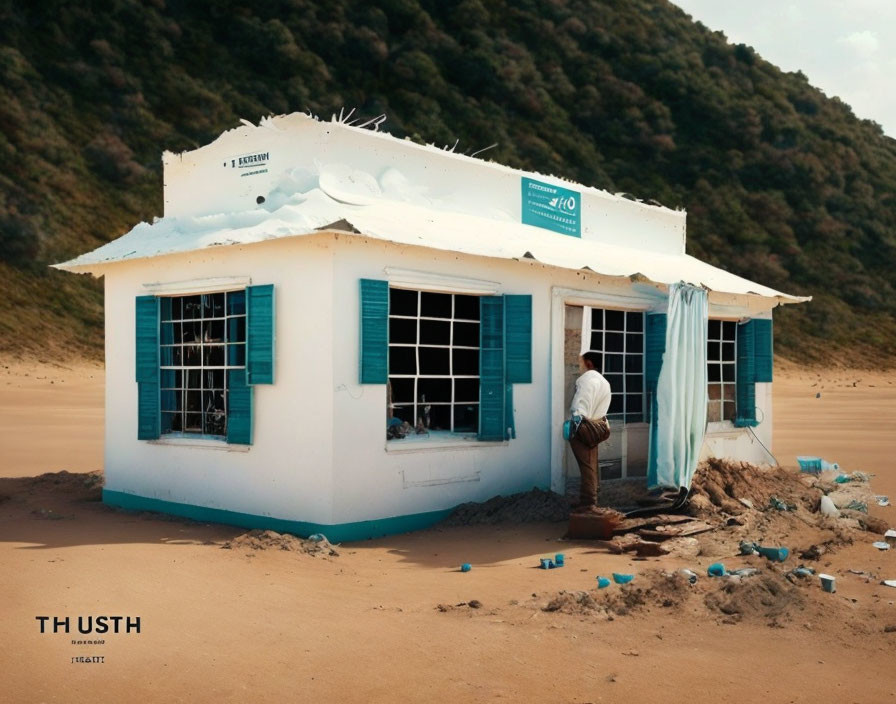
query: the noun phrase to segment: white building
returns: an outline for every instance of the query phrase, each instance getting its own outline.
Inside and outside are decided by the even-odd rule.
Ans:
[[[603,352],[605,374],[613,385],[613,439],[600,451],[603,479],[646,476],[650,397],[661,365],[669,284],[684,281],[709,289],[708,425],[703,453],[764,462],[771,444],[771,311],[776,305],[802,301],[713,267],[685,254],[685,213],[634,201],[548,176],[527,173],[365,129],[293,114],[230,130],[205,148],[163,156],[165,217],[57,267],[105,277],[106,362],[105,502],[123,507],[156,510],[207,520],[307,534],[321,531],[336,542],[430,525],[460,503],[540,487],[562,492],[578,473],[560,433],[579,352],[589,347]],[[425,433],[387,440],[389,413],[416,426],[422,417]]]

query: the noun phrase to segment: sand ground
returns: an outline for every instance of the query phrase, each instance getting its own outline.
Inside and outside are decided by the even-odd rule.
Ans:
[[[896,551],[877,552],[864,537],[816,565],[839,576],[837,595],[803,587],[806,603],[786,618],[730,620],[697,608],[654,609],[608,619],[585,613],[548,613],[540,607],[559,590],[592,590],[595,575],[686,565],[702,571],[713,558],[635,560],[629,555],[612,555],[585,542],[560,543],[564,524],[444,528],[343,546],[338,557],[320,557],[279,550],[225,550],[222,545],[242,530],[114,511],[88,499],[97,494],[88,475],[27,479],[51,471],[87,472],[102,469],[102,370],[92,365],[54,366],[0,364],[0,702],[489,701],[602,702],[896,702],[896,631],[895,590],[846,572],[851,567],[896,580]],[[819,454],[847,469],[874,473],[874,491],[896,497],[896,374],[827,370],[809,371],[786,365],[776,370],[774,451],[783,465],[794,465],[796,454]],[[142,632],[106,636],[104,645],[73,645],[76,635],[41,633],[35,616],[139,615]],[[568,564],[563,570],[537,571],[538,557],[564,551]],[[896,507],[874,507],[873,513],[896,524]],[[72,663],[76,656],[103,656],[104,663]],[[463,575],[456,567],[470,561],[474,570]],[[457,606],[476,598],[483,607]]]

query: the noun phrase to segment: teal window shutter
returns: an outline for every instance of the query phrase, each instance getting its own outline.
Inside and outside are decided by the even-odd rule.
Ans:
[[[247,286],[246,293],[247,319],[246,324],[246,384],[274,384],[274,320],[275,310],[273,285]]]
[[[251,445],[253,437],[253,388],[247,384],[247,369],[229,369],[227,373],[227,442],[233,444]]]
[[[755,334],[754,321],[749,321],[743,324],[738,325],[737,336],[737,350],[736,359],[737,363],[736,386],[737,405],[734,426],[739,427],[758,426],[756,418],[755,385]]]
[[[772,319],[753,319],[749,324],[753,327],[754,333],[754,382],[771,382],[773,378],[773,342]]]
[[[667,313],[648,313],[645,317],[645,386],[648,395],[647,402],[650,424],[648,456],[648,487],[657,487],[656,449],[658,416],[656,392],[665,350],[667,322]]]
[[[361,308],[360,353],[360,384],[386,384],[388,380],[388,331],[389,291],[388,282],[383,280],[360,279]]]
[[[480,299],[480,399],[478,439],[484,441],[501,441],[505,439],[506,428],[505,421],[505,410],[507,405],[504,354],[504,299],[500,296],[485,296]]]
[[[505,347],[506,379],[507,383],[531,383],[532,379],[532,297],[528,295],[504,295],[505,330]]]
[[[667,317],[665,313],[649,314],[646,317],[645,346],[645,385],[651,397],[655,397],[656,390],[665,351]]]
[[[154,296],[137,296],[136,301],[136,365],[135,374],[138,385],[138,439],[144,440],[157,439],[160,434],[160,418],[159,377],[160,373],[159,358],[159,299]]]

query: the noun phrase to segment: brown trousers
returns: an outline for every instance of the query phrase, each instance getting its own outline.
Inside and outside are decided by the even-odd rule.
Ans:
[[[568,441],[578,464],[581,477],[580,492],[580,504],[589,506],[597,504],[599,483],[598,466],[598,445],[590,448],[575,437]]]

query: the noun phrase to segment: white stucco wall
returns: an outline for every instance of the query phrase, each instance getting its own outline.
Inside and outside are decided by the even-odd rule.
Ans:
[[[111,266],[106,271],[106,383],[105,488],[155,499],[272,517],[327,523],[332,519],[332,357],[330,346],[332,323],[332,249],[325,240],[281,240],[244,247],[228,247]],[[135,381],[135,296],[148,294],[143,283],[178,282],[219,276],[250,276],[253,284],[275,284],[276,317],[275,384],[254,386],[254,444],[247,450],[230,448],[222,442],[204,446],[178,439],[149,442],[137,440],[137,385]]]
[[[563,363],[564,323],[555,317],[568,301],[616,307],[659,305],[634,291],[630,281],[553,268],[538,263],[454,255],[355,236],[327,234],[211,249],[106,267],[106,489],[150,498],[269,517],[328,525],[400,516],[450,508],[462,502],[541,487],[558,489],[562,476]],[[513,385],[517,439],[502,443],[460,441],[446,445],[398,441],[388,444],[385,438],[386,387],[359,384],[359,282],[361,278],[384,279],[406,285],[414,279],[425,287],[480,286],[500,294],[530,294],[533,300],[533,383]],[[148,293],[143,284],[180,282],[221,276],[250,277],[253,284],[274,284],[276,293],[276,384],[254,386],[254,444],[246,450],[173,439],[153,442],[137,441],[137,385],[134,379],[134,297]],[[703,452],[765,462],[764,451],[746,429],[726,428],[708,438]],[[753,431],[770,448],[771,384],[758,384],[756,398],[764,422]]]

